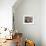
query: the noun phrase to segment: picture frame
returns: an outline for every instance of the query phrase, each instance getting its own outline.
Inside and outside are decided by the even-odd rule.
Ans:
[[[30,15],[24,15],[23,18],[23,24],[34,24],[34,16]]]

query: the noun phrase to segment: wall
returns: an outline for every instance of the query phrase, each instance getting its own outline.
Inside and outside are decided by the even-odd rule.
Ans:
[[[41,10],[41,0],[23,0],[23,3],[22,1],[21,5],[18,6],[16,10],[14,10],[14,15],[15,19],[14,17],[15,21],[15,29],[19,30],[18,31],[18,32],[22,32],[23,34],[23,36],[26,40],[26,38],[31,39],[35,41],[36,46],[41,46],[41,27],[40,22]],[[25,15],[30,15],[34,16],[34,24],[23,24],[23,16]]]
[[[17,0],[0,0],[0,27],[6,27],[10,29],[12,28],[12,7],[16,1]]]
[[[42,46],[46,46],[46,0],[41,0],[41,36],[42,40],[41,38],[42,44]]]

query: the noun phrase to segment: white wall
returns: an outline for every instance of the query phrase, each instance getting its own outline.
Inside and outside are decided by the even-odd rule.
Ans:
[[[17,0],[0,0],[0,27],[6,27],[10,29],[12,28],[12,7],[16,1]]]
[[[15,27],[18,31],[23,33],[24,34],[24,38],[28,37],[26,38],[31,39],[35,41],[36,45],[37,46],[41,46],[41,27],[40,22],[41,10],[41,0],[22,0],[24,1],[20,4],[22,5],[19,5],[19,8],[18,6],[14,13],[15,19],[14,17],[15,21]],[[34,16],[34,24],[23,24],[23,16],[25,15],[30,15]],[[14,4],[14,6],[15,6],[15,5]]]
[[[42,46],[46,46],[46,0],[41,0],[41,36],[42,40],[41,38],[42,42]]]

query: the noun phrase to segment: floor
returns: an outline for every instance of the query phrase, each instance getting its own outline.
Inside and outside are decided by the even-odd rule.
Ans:
[[[2,39],[0,39],[0,42],[3,42],[3,43],[0,44],[0,46],[16,46],[16,41],[19,41],[18,39],[20,39],[20,37],[18,37],[18,34],[17,37],[14,36],[13,39],[9,40],[4,39],[2,40]],[[21,46],[23,46],[22,42],[18,42],[21,43]],[[6,42],[3,42],[4,40],[6,40]],[[22,37],[20,41],[22,41]],[[17,40],[16,40],[17,39]],[[17,44],[18,45],[18,44]]]
[[[6,42],[5,42],[1,45],[0,46],[16,46],[15,41],[15,39],[11,40],[6,40]]]

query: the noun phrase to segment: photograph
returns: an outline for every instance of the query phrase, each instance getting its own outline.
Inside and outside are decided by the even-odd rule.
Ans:
[[[46,46],[46,0],[0,0],[0,46]]]
[[[34,22],[34,16],[28,16],[30,15],[26,16],[26,14],[23,18],[23,23],[26,24],[33,24]]]

